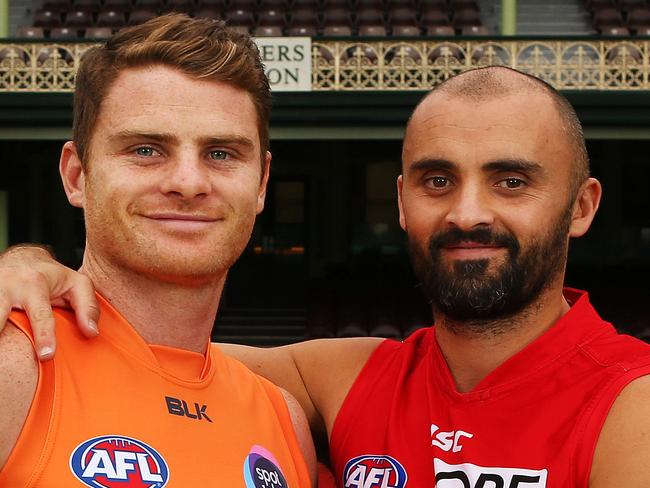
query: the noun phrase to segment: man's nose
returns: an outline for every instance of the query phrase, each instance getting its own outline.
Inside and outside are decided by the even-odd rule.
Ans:
[[[165,193],[169,193],[176,194],[186,199],[208,194],[210,190],[210,181],[208,173],[208,169],[202,162],[198,156],[191,154],[180,154],[171,164],[162,184],[161,190]]]
[[[492,225],[494,222],[494,214],[491,205],[490,197],[485,190],[476,185],[469,185],[460,189],[456,194],[452,200],[450,209],[446,217],[446,222],[450,225],[455,226],[465,231],[469,231],[479,226]]]

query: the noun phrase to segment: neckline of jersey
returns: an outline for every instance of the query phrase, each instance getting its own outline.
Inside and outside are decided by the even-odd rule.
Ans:
[[[210,382],[220,362],[224,359],[218,348],[211,347],[210,343],[206,344],[206,350],[204,354],[173,347],[147,343],[137,331],[106,298],[96,292],[101,312],[99,323],[100,336],[151,370],[156,372],[167,379],[185,386],[200,387]]]
[[[468,392],[459,392],[435,337],[435,327],[431,327],[431,363],[434,373],[442,376],[444,385],[450,397],[457,401],[466,403],[487,400],[500,396],[520,387],[522,383],[532,380],[536,374],[544,373],[548,367],[559,364],[561,358],[566,357],[597,337],[604,333],[616,333],[612,325],[602,320],[591,304],[587,292],[566,288],[563,294],[572,307],[550,329],[488,374],[475,388]]]

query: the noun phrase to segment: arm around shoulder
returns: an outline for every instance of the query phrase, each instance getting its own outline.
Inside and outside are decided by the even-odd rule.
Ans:
[[[0,334],[0,412],[3,412],[0,416],[0,469],[4,466],[17,441],[31,406],[38,381],[38,365],[33,346],[28,338],[20,331],[9,323]]]
[[[596,447],[589,484],[589,488],[645,488],[650,486],[650,420],[650,376],[644,376],[633,381],[624,388],[614,403],[604,424]]]
[[[352,384],[372,353],[384,339],[370,337],[361,338],[331,339],[310,340],[282,347],[268,348],[259,348],[226,344],[219,344],[224,353],[239,360],[255,373],[264,377],[293,395],[302,407],[307,417],[311,429],[314,434],[320,436],[330,432],[339,409]]]

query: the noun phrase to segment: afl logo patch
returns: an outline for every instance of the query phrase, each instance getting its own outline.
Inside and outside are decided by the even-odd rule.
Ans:
[[[70,469],[77,478],[85,484],[93,488],[124,488],[128,487],[149,488],[162,488],[167,485],[169,478],[169,469],[163,457],[154,449],[143,442],[124,436],[113,435],[96,437],[86,441],[77,446],[70,458]]]
[[[403,466],[394,458],[389,456],[371,455],[363,455],[351,459],[347,462],[343,474],[343,486],[347,488],[405,488],[407,481],[407,473]]]
[[[275,457],[265,448],[256,445],[251,448],[251,451],[244,461],[244,477],[247,488],[288,488],[288,484],[283,474]]]

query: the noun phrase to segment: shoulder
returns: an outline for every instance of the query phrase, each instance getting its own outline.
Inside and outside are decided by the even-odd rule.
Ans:
[[[295,397],[285,390],[281,388],[280,389],[286,403],[294,430],[296,434],[296,439],[304,457],[311,481],[312,485],[315,486],[317,469],[315,449],[306,415]]]
[[[647,487],[650,483],[650,465],[647,461],[650,457],[650,415],[648,415],[648,405],[650,405],[650,374],[633,380],[623,388],[615,400],[604,423],[596,446],[590,479],[590,488],[614,488],[622,486],[628,488]]]
[[[32,403],[38,380],[38,364],[31,341],[24,333],[9,322],[0,334],[0,410],[2,414],[0,418],[0,467],[4,465],[17,440]]]
[[[634,337],[616,332],[611,325],[604,323],[607,327],[607,332],[598,335],[588,342],[581,345],[581,349],[594,361],[598,364],[605,367],[615,365],[628,369],[650,364],[650,345]]]

